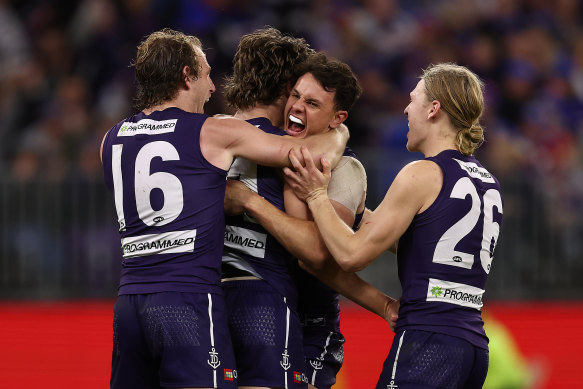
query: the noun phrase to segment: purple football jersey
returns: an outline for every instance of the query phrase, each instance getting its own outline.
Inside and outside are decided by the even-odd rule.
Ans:
[[[415,216],[409,227],[398,242],[398,272],[403,292],[397,325],[397,330],[413,328],[447,334],[464,338],[479,347],[487,348],[488,340],[484,331],[481,315],[482,300],[502,220],[502,201],[499,182],[472,156],[465,156],[457,150],[446,150],[434,157],[426,158],[438,164],[443,173],[442,189],[433,204],[423,212]]]
[[[208,116],[186,112],[178,108],[170,108],[147,115],[140,113],[128,118],[111,128],[106,136],[102,152],[105,180],[114,197],[121,237],[122,267],[119,294],[137,294],[169,291],[188,292],[221,293],[220,276],[221,255],[224,230],[224,198],[226,183],[226,171],[212,165],[202,155],[199,142],[201,128]]]
[[[244,214],[237,216],[227,217],[224,238],[223,267],[224,277],[240,275],[253,275],[263,279],[288,300],[288,305],[295,310],[297,306],[297,292],[295,284],[290,275],[289,269],[292,258],[282,245],[259,224]],[[284,211],[283,188],[283,182],[280,176],[280,169],[262,166],[243,158],[236,158],[228,174],[229,178],[240,180],[257,193],[279,209]],[[286,135],[284,131],[272,125],[268,118],[255,118],[247,121],[267,133],[278,135]]]

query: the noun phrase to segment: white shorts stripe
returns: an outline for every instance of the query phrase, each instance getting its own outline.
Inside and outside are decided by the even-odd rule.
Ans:
[[[288,306],[287,308],[287,302],[285,296],[284,298],[284,302],[286,305],[286,326],[285,347],[285,353],[287,354],[288,343],[289,339],[289,334],[290,314],[290,310]],[[288,373],[286,368],[285,373],[285,388],[287,389],[288,387]]]
[[[327,353],[327,347],[329,346],[331,338],[333,334],[333,332],[329,332],[329,334],[327,337],[324,348],[324,351],[321,353],[320,360],[323,361],[325,356]],[[311,385],[315,386],[316,379],[316,375],[318,370],[315,367],[313,371]]]
[[[400,351],[403,341],[404,336],[406,331],[403,331],[403,333],[400,338],[393,366],[392,374],[391,379],[394,380],[395,378],[399,355]]]
[[[210,325],[210,339],[212,352],[216,351],[215,350],[214,345],[215,347],[214,340],[214,326],[212,314],[212,295],[209,293],[207,294],[209,303],[208,308],[209,319]],[[216,388],[218,387],[217,382],[217,372],[216,367],[218,367],[218,365],[215,367],[213,367],[213,387]]]

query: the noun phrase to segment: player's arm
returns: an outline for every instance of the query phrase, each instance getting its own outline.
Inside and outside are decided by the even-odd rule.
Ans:
[[[371,215],[373,211],[368,208],[365,208],[363,215],[363,216],[358,227],[362,226],[363,224],[367,222],[369,216]],[[398,240],[388,248],[388,251],[392,252],[394,255],[397,252]]]
[[[398,316],[399,300],[393,298],[383,293],[378,289],[361,278],[356,273],[343,271],[333,259],[325,261],[324,266],[317,270],[301,266],[337,292],[371,312],[376,314],[388,322],[392,330],[394,331]]]
[[[349,136],[346,126],[341,126],[337,129],[303,139],[269,134],[242,120],[228,117],[208,117],[202,127],[200,138],[201,151],[207,160],[212,164],[224,170],[228,170],[235,156],[241,156],[262,165],[279,167],[290,166],[289,153],[294,148],[298,150],[300,146],[305,146],[315,155],[331,159],[332,163],[337,163],[342,155]]]
[[[286,249],[308,268],[315,271],[321,269],[327,260],[333,260],[330,252],[326,246],[316,224],[313,220],[306,203],[297,198],[289,186],[284,186],[285,217],[268,222],[274,233],[268,228],[266,228]],[[339,202],[331,200],[331,203],[338,217],[348,226],[354,224],[355,213]]]
[[[309,220],[309,211],[305,203],[299,200],[289,189],[284,191],[285,206],[288,213],[282,211],[237,180],[228,180],[225,198],[225,211],[229,214],[237,214],[245,212],[259,223],[295,257],[305,260],[313,261],[313,267],[321,266],[323,262],[330,254],[319,234],[316,224]]]
[[[318,231],[316,224],[312,221],[311,216],[306,204],[297,198],[287,185],[284,188],[284,202],[286,212],[283,212],[259,196],[254,197],[249,194],[241,193],[240,196],[245,196],[247,201],[244,206],[248,214],[256,220],[292,254],[301,261],[316,269],[322,266],[325,260],[330,258],[330,253]],[[328,189],[333,200],[331,200],[335,211],[342,221],[348,225],[353,226],[356,212],[364,207],[364,194],[366,190],[366,174],[360,162],[346,156],[334,171],[333,177]],[[231,199],[236,196],[235,191],[237,187],[244,190],[241,186],[233,183],[228,189],[226,197]]]
[[[102,140],[100,147],[100,152],[99,150],[100,156],[100,160],[102,164],[103,162],[103,148],[107,137],[109,133],[109,131],[107,131],[103,137]]]
[[[367,218],[356,233],[342,222],[336,213],[327,196],[326,188],[330,175],[330,165],[323,161],[323,172],[317,169],[308,151],[303,147],[302,151],[306,164],[305,168],[292,153],[290,158],[297,173],[286,168],[284,171],[294,191],[307,202],[320,232],[329,250],[342,269],[346,271],[357,271],[364,268],[384,251],[394,245],[407,228],[415,215],[432,204],[441,189],[442,175],[440,168],[431,161],[417,161],[409,164],[401,170],[388,190],[381,204]]]

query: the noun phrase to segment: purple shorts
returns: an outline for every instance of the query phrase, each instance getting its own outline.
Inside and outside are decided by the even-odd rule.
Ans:
[[[131,388],[213,387],[220,388],[237,388],[237,371],[228,328],[223,296],[214,294],[197,293],[162,292],[157,294],[119,295],[114,307],[112,368],[110,385],[112,389]]]
[[[336,383],[336,377],[342,365],[344,356],[344,350],[343,346],[345,339],[338,329],[339,318],[337,313],[332,314],[324,314],[317,316],[312,315],[304,319],[304,327],[303,331],[304,341],[305,363],[305,374],[308,383],[320,389],[329,389]]]
[[[284,297],[263,280],[244,280],[222,282],[227,307],[229,327],[236,359],[238,375],[238,385],[243,386],[259,386],[283,388],[304,388],[308,386],[303,382],[304,360],[301,329],[297,313],[286,304]]]
[[[481,388],[485,380],[488,368],[489,354],[488,350],[480,348],[461,338],[438,333],[415,330],[401,330],[396,333],[388,356],[384,363],[376,389],[400,389],[425,388],[477,389]]]

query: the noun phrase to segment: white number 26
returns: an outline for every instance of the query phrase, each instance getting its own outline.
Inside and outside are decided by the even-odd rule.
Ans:
[[[472,202],[472,206],[468,213],[446,231],[440,239],[434,251],[433,262],[448,265],[469,269],[473,266],[474,258],[473,254],[463,252],[455,250],[456,245],[476,227],[480,217],[482,201],[471,179],[467,177],[462,177],[454,186],[450,195],[451,198],[463,199],[470,195]],[[497,242],[500,228],[499,224],[493,220],[493,208],[497,208],[498,212],[502,214],[502,202],[500,194],[496,189],[488,189],[483,196],[483,210],[484,214],[483,223],[482,243],[480,253],[480,259],[482,267],[486,273],[490,273],[493,251]]]

